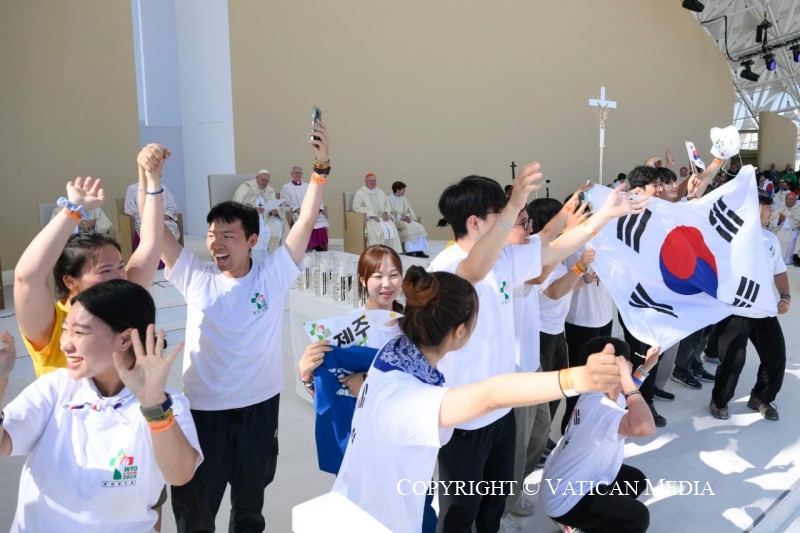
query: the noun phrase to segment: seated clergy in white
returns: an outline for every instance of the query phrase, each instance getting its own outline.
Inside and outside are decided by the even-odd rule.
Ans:
[[[84,217],[78,224],[73,233],[86,232],[90,232],[107,234],[112,227],[111,222],[100,206],[86,211],[88,217]],[[64,210],[63,206],[58,206],[52,211],[51,220]]]
[[[164,224],[176,239],[180,239],[180,231],[177,223],[178,217],[178,209],[171,191],[162,182],[163,193],[164,217]],[[134,217],[137,240],[134,244],[134,250],[138,244],[138,238],[140,230],[141,219],[137,203],[138,199],[138,182],[130,185],[127,189],[126,193],[124,210],[125,214]]]
[[[427,232],[419,221],[405,196],[406,184],[401,181],[397,181],[392,184],[392,193],[387,200],[387,207],[399,233],[399,237],[407,255],[425,258],[430,257],[423,252],[428,248],[427,240]]]
[[[292,223],[296,222],[300,213],[300,208],[309,186],[307,182],[302,182],[302,169],[298,166],[293,166],[291,170],[291,181],[283,185],[281,191],[281,201],[285,207],[292,213]],[[324,213],[324,201],[320,205],[317,220],[314,225],[309,241],[307,245],[307,250],[328,251],[328,235],[327,230],[329,223]]]
[[[276,197],[275,191],[269,184],[271,176],[268,170],[262,169],[256,175],[255,179],[246,181],[239,186],[233,196],[232,200],[244,204],[254,206],[260,215],[261,219],[261,226],[259,234],[259,241],[253,250],[262,250],[272,252],[283,242],[284,223],[281,219],[279,207],[280,202]]]
[[[377,186],[377,179],[375,173],[368,173],[365,177],[365,185],[356,191],[353,200],[352,211],[366,213],[367,217],[365,232],[367,240],[367,246],[381,244],[391,247],[398,253],[403,253],[397,230],[389,214],[389,207],[387,203],[385,194]]]

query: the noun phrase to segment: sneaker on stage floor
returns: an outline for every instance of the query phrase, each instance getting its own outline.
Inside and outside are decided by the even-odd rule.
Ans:
[[[779,417],[776,406],[772,403],[766,403],[762,401],[755,395],[751,395],[747,403],[747,407],[760,413],[765,419],[775,421],[779,420]]]
[[[416,257],[423,258],[429,258],[430,256],[421,251],[417,251],[419,252],[416,252]]]
[[[522,533],[521,525],[518,519],[514,516],[507,512],[501,519],[499,529],[499,533]]]
[[[558,527],[560,532],[565,533],[581,533],[584,531],[583,530],[566,525],[560,523],[556,521],[551,519],[556,526]]]
[[[673,373],[671,376],[672,380],[683,385],[688,388],[697,390],[702,388],[702,384],[693,377],[691,376],[679,376]]]
[[[653,397],[665,401],[674,401],[675,395],[664,390],[658,388],[654,388]]]
[[[515,503],[512,509],[511,508],[511,513],[520,516],[531,516],[534,512],[534,504],[530,500],[526,499],[524,494],[521,494]]]
[[[710,405],[710,409],[711,415],[715,418],[722,420],[729,420],[729,411],[727,406],[721,408],[716,406],[713,400],[711,400]]]
[[[655,426],[658,427],[664,427],[667,421],[666,418],[657,413],[656,409],[652,404],[648,404],[653,417]]]
[[[716,364],[720,364],[721,362],[719,355],[715,354],[714,355],[710,355],[706,353],[704,353],[702,357],[703,360],[709,363]]]
[[[715,381],[715,375],[703,370],[699,373],[695,373],[693,377],[697,380],[705,382],[712,383]]]

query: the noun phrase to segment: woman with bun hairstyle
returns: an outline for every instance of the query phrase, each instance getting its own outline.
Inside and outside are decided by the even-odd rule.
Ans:
[[[400,320],[401,334],[390,341],[378,352],[357,399],[350,443],[333,488],[342,494],[394,532],[420,532],[425,497],[440,447],[450,440],[455,426],[484,415],[492,410],[536,404],[583,392],[601,392],[615,387],[621,380],[612,345],[607,345],[602,352],[589,356],[586,366],[569,368],[558,372],[503,374],[472,384],[449,388],[435,365],[448,353],[464,346],[473,330],[478,310],[478,299],[473,285],[459,276],[445,272],[428,272],[414,265],[408,271],[402,285],[406,301],[404,315]]]

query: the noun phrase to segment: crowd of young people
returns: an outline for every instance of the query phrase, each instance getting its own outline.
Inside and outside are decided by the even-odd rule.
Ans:
[[[100,206],[104,199],[100,180],[69,181],[62,209],[24,251],[15,271],[15,300],[20,332],[40,378],[7,406],[0,417],[0,455],[29,455],[20,486],[15,528],[50,529],[67,524],[134,530],[158,528],[165,484],[171,485],[171,502],[179,531],[211,530],[227,486],[231,488],[230,530],[264,530],[264,490],[274,477],[277,462],[279,401],[282,388],[281,331],[284,297],[298,276],[330,169],[327,128],[320,120],[309,132],[315,167],[299,215],[283,244],[262,258],[250,254],[259,239],[259,216],[254,208],[235,202],[218,203],[208,214],[207,246],[213,262],[207,264],[183,248],[164,225],[161,170],[170,152],[156,144],[140,151],[138,197],[141,242],[126,266],[117,243],[105,235],[72,233],[85,211]],[[637,195],[621,183],[588,218],[587,206],[578,200],[582,187],[563,204],[553,200],[526,202],[543,180],[537,161],[523,166],[509,193],[491,178],[470,175],[447,187],[439,198],[440,225],[451,225],[455,242],[432,260],[429,271],[412,266],[403,278],[401,259],[390,246],[371,246],[360,257],[357,277],[366,295],[365,310],[403,311],[399,322],[386,323],[370,341],[377,354],[367,372],[351,372],[340,380],[352,399],[352,424],[333,488],[394,531],[512,531],[515,515],[531,513],[524,501],[510,493],[438,493],[438,517],[432,514],[431,495],[399,495],[394,480],[430,481],[437,463],[439,482],[521,482],[539,463],[559,400],[567,399],[561,439],[545,462],[545,470],[565,477],[588,476],[607,486],[643,478],[642,472],[621,463],[624,438],[649,435],[665,422],[652,405],[672,368],[656,382],[659,348],[610,338],[613,303],[591,266],[596,253],[588,243],[607,222],[643,211],[650,197],[678,201],[678,178],[667,169],[639,166],[626,176]],[[558,522],[590,531],[645,531],[650,516],[633,493],[621,500],[594,495],[545,502],[545,511]],[[722,323],[719,350],[725,353],[709,408],[713,417],[727,418],[727,404],[743,364],[744,344],[760,332],[783,336],[775,318],[732,320]],[[165,275],[187,301],[186,343],[165,354],[163,332],[154,333],[155,306],[147,291],[160,259],[166,264]],[[783,366],[765,358],[748,406],[775,421],[774,399],[782,383]],[[300,378],[313,392],[313,379],[331,348],[323,341],[309,344],[299,363]],[[0,354],[0,400],[5,392],[14,359],[13,339],[5,333]],[[183,348],[183,394],[166,389],[169,367]],[[689,176],[688,197],[699,196],[723,161],[717,158],[702,176]],[[786,312],[791,301],[782,260],[773,268],[781,299],[777,313]],[[89,487],[60,498],[48,497],[75,485]],[[51,268],[55,279],[55,304],[46,281]],[[636,369],[630,364],[633,352],[647,354]],[[68,473],[51,476],[55,462]],[[396,303],[402,289],[406,308]]]

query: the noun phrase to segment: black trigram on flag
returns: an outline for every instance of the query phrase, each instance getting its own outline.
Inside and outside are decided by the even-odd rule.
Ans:
[[[715,202],[709,212],[709,221],[722,238],[731,243],[731,241],[741,228],[743,224],[743,220],[731,209],[727,207],[722,198]]]
[[[645,291],[641,284],[637,284],[636,288],[632,293],[629,301],[629,305],[636,308],[641,308],[645,309],[649,308],[661,313],[669,315],[678,318],[678,316],[673,312],[673,308],[671,305],[658,303],[653,300]]]
[[[638,253],[640,245],[641,237],[652,214],[650,210],[646,209],[640,214],[634,214],[618,219],[617,228],[617,238],[626,245]]]
[[[739,286],[738,287],[735,298],[732,305],[738,307],[751,307],[755,302],[759,293],[760,285],[756,282],[745,277],[741,277]]]

